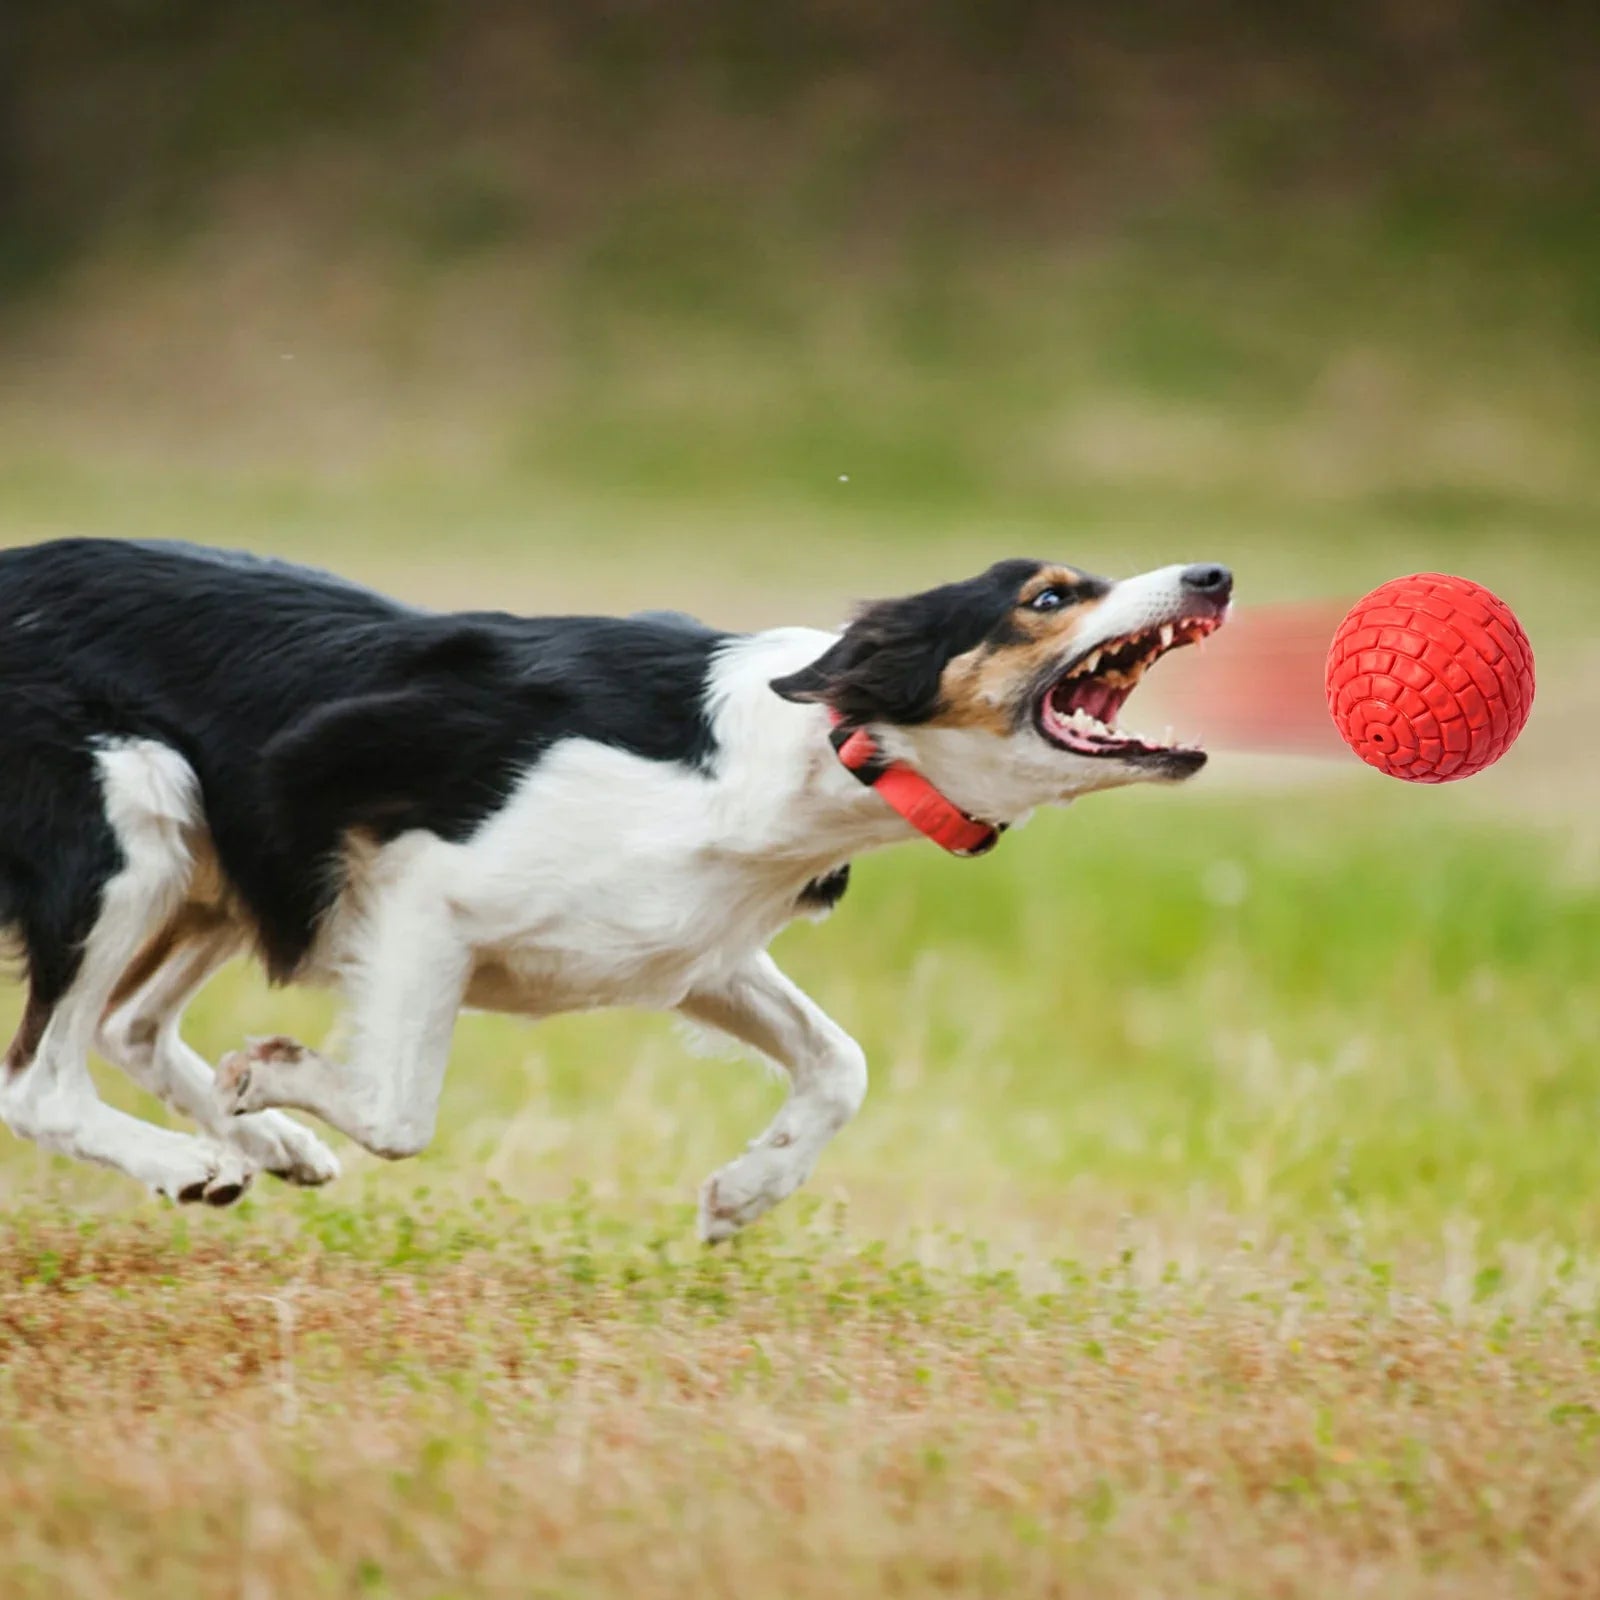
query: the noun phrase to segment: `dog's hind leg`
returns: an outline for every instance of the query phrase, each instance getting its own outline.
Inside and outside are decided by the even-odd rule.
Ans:
[[[241,947],[242,930],[223,913],[205,905],[184,905],[124,976],[99,1030],[98,1047],[101,1054],[170,1107],[195,1121],[208,1135],[237,1148],[252,1165],[289,1182],[311,1186],[329,1183],[339,1172],[338,1160],[311,1132],[277,1111],[236,1118],[225,1115],[218,1104],[211,1065],[184,1041],[180,1029],[182,1009],[205,982]]]
[[[746,1153],[711,1176],[701,1190],[699,1222],[701,1237],[711,1244],[726,1239],[788,1196],[808,1178],[823,1148],[860,1108],[867,1086],[866,1060],[861,1048],[762,953],[717,987],[693,993],[678,1008],[689,1018],[727,1033],[761,1051],[783,1069],[791,1082],[791,1095],[770,1126],[749,1147]]]
[[[46,884],[37,876],[23,894],[12,888],[29,964],[30,996],[23,1028],[12,1045],[0,1084],[0,1116],[14,1132],[50,1151],[112,1167],[175,1199],[227,1204],[246,1189],[252,1169],[237,1149],[156,1127],[106,1106],[97,1096],[87,1062],[103,1013],[120,977],[181,901],[190,866],[187,836],[199,818],[194,774],[178,754],[154,741],[135,741],[100,748],[78,775],[85,783],[75,829],[46,863],[56,875]]]
[[[217,1088],[222,1108],[234,1117],[276,1107],[309,1111],[380,1157],[398,1159],[419,1153],[432,1139],[454,1026],[471,966],[471,950],[457,925],[451,895],[453,863],[448,846],[421,837],[389,848],[411,851],[362,912],[365,941],[348,964],[347,989],[351,1000],[349,1045],[343,1061],[329,1060],[288,1039],[261,1039],[225,1058],[217,1073]]]

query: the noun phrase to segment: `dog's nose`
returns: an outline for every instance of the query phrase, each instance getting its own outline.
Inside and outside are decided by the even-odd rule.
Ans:
[[[1215,601],[1224,602],[1231,596],[1233,576],[1229,568],[1214,564],[1197,564],[1186,567],[1180,577],[1184,587]]]

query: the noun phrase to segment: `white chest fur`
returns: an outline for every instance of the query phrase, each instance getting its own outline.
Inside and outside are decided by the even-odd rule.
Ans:
[[[437,906],[441,897],[473,959],[465,1000],[470,1007],[536,1015],[606,1006],[670,1007],[741,966],[797,914],[804,885],[860,852],[906,836],[905,824],[837,765],[818,709],[787,704],[767,688],[768,679],[824,648],[829,636],[798,629],[760,635],[731,645],[716,666],[710,705],[719,751],[711,772],[645,758],[588,740],[570,739],[548,750],[517,784],[505,804],[465,842],[452,844],[422,833],[403,836],[355,865],[350,892],[327,928],[316,963],[326,971],[347,970],[372,920],[404,918],[412,894]]]
[[[461,928],[477,957],[467,1003],[531,1013],[610,1005],[673,1006],[694,988],[715,982],[766,944],[793,915],[804,883],[836,862],[815,855],[772,854],[730,835],[719,819],[728,799],[720,780],[583,741],[571,741],[550,752],[505,809],[461,850],[450,898]]]

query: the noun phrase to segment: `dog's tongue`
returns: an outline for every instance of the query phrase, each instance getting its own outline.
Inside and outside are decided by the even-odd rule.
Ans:
[[[1125,697],[1125,691],[1095,679],[1072,685],[1067,711],[1082,710],[1095,719],[1110,726]]]

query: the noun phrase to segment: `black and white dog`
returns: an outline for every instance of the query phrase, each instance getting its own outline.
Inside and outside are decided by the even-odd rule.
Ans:
[[[1221,625],[1232,579],[1219,565],[1173,566],[1117,584],[1037,560],[1002,561],[977,578],[866,607],[840,635],[792,627],[739,636],[655,612],[627,619],[427,613],[321,573],[262,558],[171,544],[69,540],[0,553],[0,920],[24,956],[29,991],[19,1030],[0,1065],[0,1117],[41,1147],[117,1168],[173,1199],[229,1203],[260,1169],[301,1184],[326,1183],[339,1169],[329,1150],[279,1108],[311,1112],[380,1156],[410,1156],[431,1140],[456,1014],[464,1006],[535,1015],[609,1006],[675,1008],[764,1052],[787,1073],[792,1093],[769,1129],[702,1187],[701,1234],[724,1239],[795,1190],[865,1095],[861,1049],[777,969],[765,948],[786,922],[838,900],[853,856],[924,833],[960,854],[977,854],[1034,808],[1106,787],[1193,775],[1204,753],[1140,738],[1114,726],[1121,704],[1156,657]],[[275,981],[337,981],[349,999],[349,1045],[337,1062],[283,1038],[252,1042],[213,1071],[179,1036],[182,1007],[219,965],[250,947]],[[199,1136],[149,1126],[100,1102],[87,1067],[95,1050],[199,1126]]]

